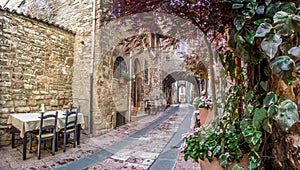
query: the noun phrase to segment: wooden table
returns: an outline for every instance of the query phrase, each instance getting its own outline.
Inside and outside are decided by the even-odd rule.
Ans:
[[[38,130],[40,126],[40,117],[41,113],[19,113],[15,114],[10,114],[8,119],[8,123],[6,123],[11,127],[12,137],[12,148],[15,148],[15,133],[20,133],[20,137],[22,138],[23,152],[23,160],[26,160],[26,156],[27,134],[32,131],[34,130]],[[77,133],[77,144],[80,145],[80,130],[82,127],[83,129],[85,124],[83,115],[82,113],[78,113],[78,119],[77,124],[78,128]],[[65,111],[59,110],[58,112],[57,131],[64,128],[65,120],[66,116],[65,115]],[[49,111],[44,114],[50,113],[54,113],[57,111]],[[68,118],[72,120],[72,116]]]

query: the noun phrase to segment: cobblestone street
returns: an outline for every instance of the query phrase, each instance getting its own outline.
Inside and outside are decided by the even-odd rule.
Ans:
[[[181,134],[189,130],[190,117],[193,112],[193,108],[186,105],[168,108],[165,112],[161,112],[155,115],[146,115],[135,121],[117,128],[104,135],[97,137],[89,137],[83,134],[81,145],[76,148],[67,147],[67,152],[63,153],[61,147],[55,156],[51,156],[47,151],[42,151],[42,160],[37,160],[36,153],[28,153],[27,160],[23,161],[21,151],[21,145],[13,149],[10,147],[1,148],[1,155],[5,158],[1,160],[1,169],[89,169],[106,169],[110,170],[119,169],[170,169],[199,169],[199,164],[192,161],[184,161],[181,154],[178,156],[177,150],[181,143]]]

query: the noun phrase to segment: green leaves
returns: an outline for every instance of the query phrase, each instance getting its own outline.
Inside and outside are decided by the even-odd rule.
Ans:
[[[289,85],[293,83],[297,82],[298,78],[297,80],[297,77],[291,76],[287,78],[287,84]]]
[[[298,15],[294,15],[292,18],[293,25],[292,25],[294,30],[298,32],[300,31],[300,16]]]
[[[265,91],[267,91],[268,87],[268,81],[262,81],[261,80],[260,85]]]
[[[268,111],[267,110],[268,116],[269,118],[273,118],[275,114],[277,111],[277,106],[276,108],[275,104],[273,104],[269,106]]]
[[[277,95],[275,93],[271,92],[270,91],[264,99],[263,102],[263,107],[268,107],[272,104],[276,103],[277,101]]]
[[[251,142],[254,144],[252,145],[256,145],[257,144],[260,139],[261,141],[262,132],[258,131],[256,131],[253,136],[252,135]]]
[[[236,28],[238,31],[241,30],[245,23],[245,18],[242,16],[237,16],[234,20],[234,24]]]
[[[300,60],[298,60],[298,62],[297,60],[295,64],[296,70],[298,73],[299,75],[300,73]]]
[[[236,164],[233,166],[233,170],[244,170],[244,169]]]
[[[243,7],[244,5],[239,3],[235,3],[232,5],[232,9],[239,9]]]
[[[260,163],[260,161],[255,161],[251,160],[250,163],[251,164],[247,167],[252,170],[253,169],[255,169],[259,167]]]
[[[225,155],[224,154],[220,155],[220,157],[218,159],[220,164],[223,168],[227,166],[227,159]]]
[[[252,30],[248,31],[245,35],[245,37],[244,37],[247,42],[253,45],[254,43],[255,36],[255,32]]]
[[[263,121],[267,116],[267,112],[265,108],[259,108],[255,109],[254,113],[253,122],[254,126],[258,129],[260,129],[261,126]]]
[[[271,24],[267,23],[261,23],[257,29],[255,35],[255,37],[264,37],[270,32],[273,27]]]
[[[243,134],[245,137],[250,136],[252,136],[256,130],[255,129],[255,128],[251,126],[248,126],[244,129]]]
[[[279,35],[275,34],[272,34],[263,39],[263,41],[261,43],[261,47],[264,52],[272,59],[274,57],[278,50],[278,46],[282,43],[282,40]]]
[[[257,15],[258,13],[259,15],[264,14],[265,8],[265,6],[263,5],[261,5],[257,7],[256,11]]]
[[[277,34],[279,35],[286,36],[292,35],[290,34],[294,33],[294,29],[292,29],[292,19],[293,15],[282,11],[280,11],[276,13],[273,18],[275,26],[273,27],[277,30]]]
[[[295,65],[293,60],[288,56],[282,56],[275,58],[270,64],[271,69],[273,73],[277,75],[287,83],[287,78],[291,76]]]
[[[279,123],[284,130],[288,130],[297,120],[298,122],[299,116],[297,110],[297,105],[293,102],[290,100],[286,100],[282,102],[281,102],[278,107],[278,113],[276,117],[277,122]]]
[[[269,133],[272,133],[272,124],[271,124],[269,119],[265,119],[263,122],[263,129]]]
[[[254,96],[254,92],[253,91],[249,91],[245,96],[245,103],[249,103],[249,102]]]
[[[218,147],[215,147],[213,151],[213,155],[217,155],[215,154],[219,153],[220,149],[221,151],[221,146],[216,146]]]
[[[300,58],[300,47],[292,47],[288,52],[288,54],[290,54],[298,58],[299,60]]]

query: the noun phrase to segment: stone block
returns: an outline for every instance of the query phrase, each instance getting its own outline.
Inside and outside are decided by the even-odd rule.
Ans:
[[[40,91],[40,94],[49,94],[49,92],[47,91]]]
[[[40,95],[36,95],[36,96],[31,97],[36,100],[44,99],[44,96]]]
[[[29,84],[24,84],[24,89],[31,90],[33,89],[33,85]]]
[[[15,108],[14,107],[10,107],[10,109],[9,107],[10,113],[14,113],[15,112]]]
[[[50,105],[53,106],[58,106],[58,100],[54,99],[53,99],[51,100],[50,101]]]
[[[10,76],[11,77],[9,72],[0,72],[0,80],[3,80],[1,81],[6,80],[10,80]]]
[[[0,65],[3,66],[8,66],[9,64],[9,60],[7,59],[0,59]]]
[[[14,102],[14,106],[17,107],[22,106],[26,106],[27,104],[28,103],[24,100],[15,100]]]
[[[32,94],[36,95],[40,94],[40,91],[38,91],[34,90],[33,92],[32,90]]]
[[[108,122],[112,122],[112,118],[113,116],[111,115],[107,115],[106,118],[107,123]]]
[[[4,87],[11,87],[12,83],[10,82],[0,82],[0,88],[1,86]]]
[[[27,113],[31,111],[30,107],[26,106],[28,107],[17,107],[15,108],[15,112],[20,113]]]
[[[0,108],[0,113],[9,113],[9,108]]]
[[[8,92],[8,88],[6,87],[0,87],[0,94],[6,94]]]
[[[0,95],[0,100],[2,100],[7,101],[12,100],[12,96],[8,94],[4,95]]]

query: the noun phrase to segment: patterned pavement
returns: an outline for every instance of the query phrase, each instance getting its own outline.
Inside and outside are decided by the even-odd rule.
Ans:
[[[22,169],[31,170],[64,169],[113,170],[133,169],[142,170],[146,169],[163,170],[199,170],[199,164],[191,160],[184,161],[182,155],[174,152],[182,142],[177,136],[187,132],[185,130],[189,127],[190,119],[193,109],[187,105],[181,105],[176,111],[176,107],[170,107],[164,112],[160,112],[155,115],[147,115],[132,122],[110,131],[102,136],[94,137],[90,137],[86,135],[82,135],[81,145],[74,148],[68,146],[65,154],[61,149],[53,156],[47,151],[42,151],[41,160],[37,160],[36,153],[27,153],[27,160],[22,161],[21,145],[16,148],[6,147],[0,149],[1,156],[0,165],[0,170]],[[167,159],[163,158],[158,160],[167,150],[171,151]],[[169,165],[166,161],[173,162]],[[179,132],[180,127],[181,131]]]

